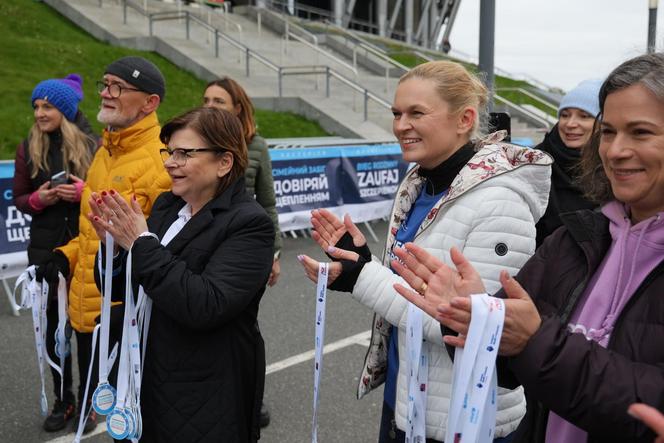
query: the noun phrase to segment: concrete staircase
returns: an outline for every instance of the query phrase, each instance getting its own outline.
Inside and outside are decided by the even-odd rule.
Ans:
[[[225,75],[235,78],[243,85],[259,107],[294,111],[316,120],[328,131],[347,137],[378,141],[394,140],[391,130],[391,114],[385,106],[391,103],[393,91],[385,92],[385,79],[359,68],[356,74],[345,66],[320,54],[304,43],[291,40],[287,42],[265,26],[258,27],[257,21],[236,13],[225,15],[225,19],[202,8],[182,7],[156,0],[129,2],[149,14],[165,13],[159,17],[155,15],[151,27],[147,17],[132,7],[123,8],[123,2],[112,0],[44,0],[52,7],[97,38],[118,45],[139,49],[156,51],[176,64],[204,79],[209,80]],[[337,77],[329,76],[329,97],[325,97],[327,83],[324,65],[361,87],[368,89],[369,94],[382,100],[384,105],[368,100],[365,120],[365,94],[354,90]],[[218,57],[216,57],[215,35],[208,26],[219,29]],[[186,10],[190,13],[190,21],[175,16],[183,17]],[[312,74],[313,66],[319,66],[317,75]],[[281,97],[279,97],[279,80],[281,76]],[[283,75],[274,71],[275,66]]]
[[[225,13],[205,7],[180,6],[159,0],[44,0],[52,7],[97,38],[117,45],[156,52],[199,77],[208,80],[226,75],[238,80],[247,90],[257,107],[297,113],[317,121],[329,132],[345,137],[379,141],[395,140],[391,130],[392,120],[389,105],[392,101],[400,72],[391,70],[389,77],[377,74],[382,68],[359,63],[353,66],[352,56],[330,36],[319,34],[315,37],[291,22],[289,26],[291,37],[287,40],[283,37],[286,25],[280,15],[267,11],[260,12],[252,7],[235,7],[235,13]],[[513,117],[512,137],[531,139],[536,145],[543,136],[543,131]],[[317,46],[324,51],[315,50],[314,39],[318,40]],[[328,69],[336,74],[325,74]],[[146,16],[152,14],[152,23]]]

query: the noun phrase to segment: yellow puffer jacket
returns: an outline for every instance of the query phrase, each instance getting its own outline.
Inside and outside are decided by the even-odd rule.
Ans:
[[[86,183],[82,193],[79,223],[79,235],[58,249],[64,253],[69,261],[71,280],[69,294],[69,319],[74,330],[81,332],[92,332],[95,325],[94,319],[100,314],[101,297],[94,280],[95,257],[99,242],[95,231],[87,216],[90,211],[89,200],[91,193],[103,190],[114,189],[128,200],[135,195],[146,216],[150,213],[153,203],[160,194],[170,189],[171,181],[163,165],[159,151],[164,146],[159,139],[160,127],[156,113],[153,112],[129,128],[116,132],[103,131],[103,146],[98,150],[88,171]]]

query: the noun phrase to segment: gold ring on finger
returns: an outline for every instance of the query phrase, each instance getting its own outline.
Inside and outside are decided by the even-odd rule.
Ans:
[[[417,291],[420,295],[424,296],[425,293],[428,288],[428,284],[425,282],[423,282],[419,289]]]

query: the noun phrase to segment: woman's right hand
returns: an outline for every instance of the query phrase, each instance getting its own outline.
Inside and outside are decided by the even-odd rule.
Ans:
[[[88,202],[91,210],[91,212],[87,214],[87,216],[96,232],[97,236],[101,242],[105,245],[106,237],[106,230],[102,226],[99,220],[105,220],[104,214],[99,205],[103,203],[99,194],[92,192]],[[114,251],[115,254],[118,251]]]
[[[352,221],[351,217],[347,213],[344,217],[343,222],[330,211],[326,209],[318,209],[311,212],[311,221],[313,228],[312,237],[327,254],[334,260],[336,257],[329,251],[336,247],[354,252],[368,260],[371,260],[371,254],[367,247],[366,239],[362,233]],[[343,237],[347,234],[346,239]]]
[[[342,274],[343,270],[341,260],[346,260],[356,262],[361,258],[356,252],[344,250],[339,248],[331,247],[328,249],[328,253],[335,261],[329,263],[327,286],[330,287],[338,277]],[[312,282],[317,283],[318,279],[319,262],[306,255],[298,255],[297,257],[304,269],[307,276]]]
[[[37,190],[40,202],[44,206],[49,206],[54,204],[59,201],[59,197],[56,189],[49,189],[50,181],[47,181],[40,186]]]

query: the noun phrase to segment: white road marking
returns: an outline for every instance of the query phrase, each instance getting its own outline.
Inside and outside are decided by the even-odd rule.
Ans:
[[[103,422],[98,424],[94,430],[93,429],[90,433],[84,434],[81,438],[82,441],[93,436],[101,434],[106,432],[106,425],[104,420]],[[72,443],[75,436],[75,432],[67,434],[45,442],[46,443]]]
[[[371,335],[371,330],[368,330],[361,333],[325,345],[322,352],[325,354],[353,345],[360,345],[367,346]],[[296,355],[272,364],[268,365],[266,369],[266,375],[273,373],[304,362],[313,359],[315,355],[315,350],[311,350],[306,352]]]

